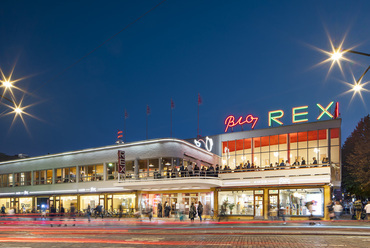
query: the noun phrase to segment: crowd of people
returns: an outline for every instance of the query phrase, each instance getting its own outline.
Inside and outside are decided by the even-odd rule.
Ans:
[[[182,164],[178,167],[174,166],[172,167],[167,167],[166,174],[166,178],[186,177],[201,176],[213,177],[217,177],[221,173],[238,172],[242,172],[260,170],[268,170],[302,168],[307,168],[310,166],[316,167],[323,166],[321,167],[329,166],[329,162],[328,158],[323,158],[322,163],[318,164],[316,157],[313,157],[311,163],[307,163],[303,156],[299,162],[297,158],[294,163],[290,164],[289,160],[279,162],[272,163],[268,166],[261,167],[252,163],[248,160],[243,164],[242,162],[233,169],[231,169],[229,165],[220,166],[216,163],[215,168],[213,165],[207,166],[202,165],[201,168],[195,163],[190,162],[186,167]],[[155,171],[153,176],[157,179],[162,178],[157,171]]]
[[[331,202],[326,206],[328,210],[330,219],[333,220],[337,220],[341,219],[344,214],[350,215],[352,220],[370,220],[370,201],[364,202],[359,199],[355,201],[344,201],[340,200],[340,201]]]

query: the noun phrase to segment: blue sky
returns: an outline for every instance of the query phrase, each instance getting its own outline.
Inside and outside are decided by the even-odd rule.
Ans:
[[[13,79],[31,76],[15,84],[28,92],[24,97],[24,105],[36,104],[26,110],[39,119],[25,116],[28,132],[19,118],[12,125],[13,115],[0,117],[0,151],[10,155],[24,153],[34,156],[113,144],[116,140],[117,129],[123,129],[124,109],[128,111],[127,128],[127,142],[146,139],[146,105],[150,105],[149,126],[149,138],[170,137],[170,99],[174,99],[173,122],[173,136],[179,138],[189,138],[197,136],[197,94],[201,95],[203,102],[200,108],[200,135],[213,135],[224,132],[224,120],[229,115],[244,116],[252,114],[261,118],[255,128],[267,128],[268,111],[282,109],[286,112],[285,125],[291,124],[290,115],[292,107],[309,105],[309,120],[313,122],[319,113],[316,102],[326,106],[332,101],[339,101],[342,120],[342,142],[350,134],[359,120],[369,113],[369,93],[364,93],[364,104],[357,95],[350,104],[352,94],[340,95],[350,88],[341,81],[352,81],[351,72],[358,78],[370,63],[369,57],[348,55],[354,62],[343,63],[343,75],[336,65],[328,75],[330,63],[314,66],[328,57],[312,47],[330,50],[328,33],[336,46],[346,37],[343,47],[370,53],[369,17],[370,1],[192,1],[168,0],[137,22],[68,70],[64,70],[161,1],[3,1],[0,10],[0,67],[7,76],[16,63]],[[23,92],[15,91],[18,100],[23,96]],[[364,81],[370,81],[370,74],[365,76]],[[6,106],[0,106],[1,112],[6,111]]]

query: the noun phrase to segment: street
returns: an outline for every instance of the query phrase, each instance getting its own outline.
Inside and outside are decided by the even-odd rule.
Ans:
[[[55,218],[52,222],[48,219],[34,219],[14,217],[0,218],[0,247],[86,247],[132,247],[165,246],[194,247],[215,246],[240,247],[368,247],[370,240],[370,221],[322,221],[318,222],[300,221],[288,221],[286,225],[279,221],[226,221],[222,222],[208,221],[200,223],[199,220],[193,223],[189,221],[180,222],[173,219],[155,219],[151,222],[147,219],[140,220],[132,219],[94,219],[89,223],[86,218],[79,218],[75,220],[66,218]]]

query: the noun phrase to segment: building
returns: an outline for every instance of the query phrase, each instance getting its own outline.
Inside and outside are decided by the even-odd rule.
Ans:
[[[171,205],[171,214],[175,214],[177,210],[188,212],[190,204],[202,201],[206,215],[217,214],[226,205],[226,214],[232,217],[248,219],[266,219],[274,215],[278,209],[284,209],[287,215],[294,219],[307,219],[312,214],[317,217],[328,218],[326,206],[332,199],[333,189],[340,188],[341,178],[341,158],[340,154],[341,134],[341,119],[328,120],[255,130],[227,133],[206,137],[202,139],[181,140],[177,139],[157,139],[56,154],[4,162],[0,163],[0,205],[4,204],[7,208],[14,207],[19,211],[39,210],[54,205],[58,210],[63,206],[67,211],[72,203],[76,205],[78,210],[83,212],[89,203],[92,208],[99,204],[109,211],[117,211],[120,205],[128,213],[151,206],[156,217],[159,203]],[[118,151],[125,151],[125,174],[119,174]],[[180,171],[181,164],[189,170]],[[215,170],[205,170],[211,167]]]

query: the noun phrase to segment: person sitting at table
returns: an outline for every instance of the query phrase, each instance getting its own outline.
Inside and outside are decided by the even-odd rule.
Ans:
[[[285,165],[286,169],[290,169],[290,165],[289,160],[286,160],[286,161]]]

